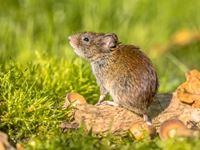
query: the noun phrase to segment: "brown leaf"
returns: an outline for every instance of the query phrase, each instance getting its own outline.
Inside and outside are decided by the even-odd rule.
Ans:
[[[177,96],[180,101],[191,105],[196,108],[200,108],[200,72],[196,70],[192,70],[186,74],[186,82],[185,82],[178,87],[176,91]]]

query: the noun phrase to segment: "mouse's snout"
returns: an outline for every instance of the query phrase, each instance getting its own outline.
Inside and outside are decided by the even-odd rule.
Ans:
[[[78,37],[76,35],[72,35],[68,37],[69,42],[72,47],[75,48],[76,48],[79,42],[78,41]]]

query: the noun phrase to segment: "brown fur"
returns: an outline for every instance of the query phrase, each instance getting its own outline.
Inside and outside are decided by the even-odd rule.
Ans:
[[[108,92],[112,97],[114,102],[119,104],[119,105],[128,109],[138,114],[145,114],[149,105],[150,105],[157,91],[158,85],[158,81],[156,73],[154,68],[149,58],[144,55],[139,49],[133,45],[125,45],[119,44],[118,39],[116,35],[112,33],[108,33],[106,34],[102,33],[85,32],[70,36],[70,43],[75,50],[77,54],[87,59],[91,64],[93,72],[95,76],[100,87],[100,91],[103,95]],[[85,37],[89,39],[87,42],[83,40]]]

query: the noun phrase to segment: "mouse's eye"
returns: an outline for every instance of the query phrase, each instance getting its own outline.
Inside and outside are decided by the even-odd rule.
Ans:
[[[89,38],[88,37],[84,37],[83,39],[85,42],[89,42]]]

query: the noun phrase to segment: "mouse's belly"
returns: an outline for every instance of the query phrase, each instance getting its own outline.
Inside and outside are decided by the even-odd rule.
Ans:
[[[149,104],[149,99],[151,99],[151,91],[148,84],[148,81],[135,81],[135,79],[134,78],[130,79],[130,77],[128,78],[123,77],[119,78],[112,78],[114,79],[110,82],[108,82],[104,85],[111,96],[114,102],[128,109],[137,113],[141,114],[145,113]]]

